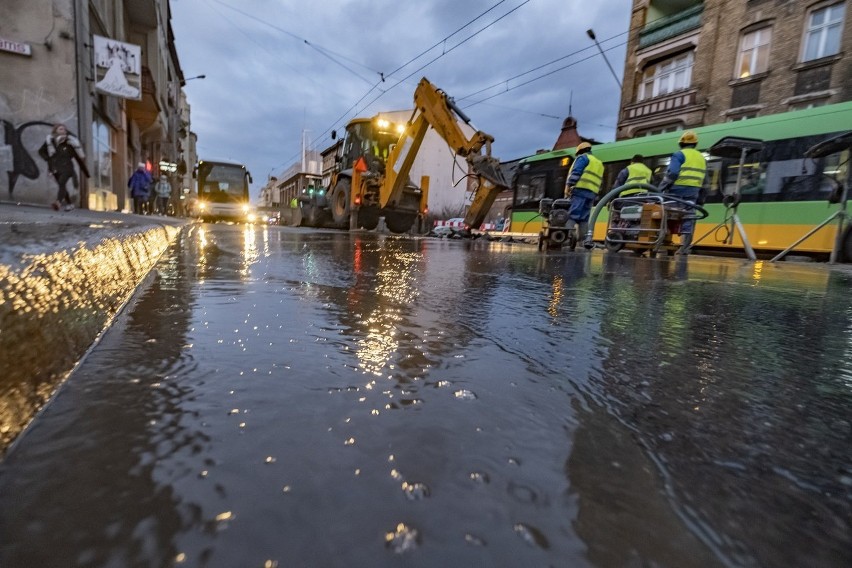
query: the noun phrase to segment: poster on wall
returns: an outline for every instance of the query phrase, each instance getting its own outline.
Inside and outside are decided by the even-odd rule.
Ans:
[[[123,98],[141,100],[141,46],[126,43],[94,34],[94,52],[96,87],[98,92]]]

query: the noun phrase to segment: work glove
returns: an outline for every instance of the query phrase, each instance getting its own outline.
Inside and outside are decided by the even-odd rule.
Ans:
[[[573,186],[566,186],[565,190],[564,191],[564,198],[568,199],[569,198],[571,197],[573,189]]]

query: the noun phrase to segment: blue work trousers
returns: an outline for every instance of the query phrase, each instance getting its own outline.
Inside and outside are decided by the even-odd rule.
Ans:
[[[678,186],[676,185],[669,188],[666,193],[694,204],[696,203],[699,195],[700,188],[687,186]],[[690,235],[694,233],[695,222],[692,218],[683,222],[681,229],[682,235]],[[690,214],[694,215],[696,211],[691,211]]]
[[[571,201],[569,211],[569,218],[579,223],[586,223],[589,221],[592,205],[597,195],[590,190],[574,188],[571,194]]]

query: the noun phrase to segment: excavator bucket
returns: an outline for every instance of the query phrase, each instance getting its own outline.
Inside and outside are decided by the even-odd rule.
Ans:
[[[509,189],[499,162],[496,158],[485,155],[473,155],[468,160],[472,173],[476,175],[479,183],[470,206],[465,216],[465,224],[472,229],[478,229],[482,224],[498,194],[505,190]]]

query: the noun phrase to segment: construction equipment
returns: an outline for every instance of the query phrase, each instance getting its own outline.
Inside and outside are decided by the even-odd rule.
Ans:
[[[681,235],[684,222],[690,219],[698,219],[706,217],[706,211],[702,216],[695,213],[704,210],[688,201],[664,194],[639,194],[614,199],[611,206],[608,225],[604,243],[607,250],[617,252],[624,247],[639,256],[647,252],[650,257],[655,257],[661,250],[672,256],[680,247],[680,243],[674,243],[672,239],[673,235]]]
[[[490,155],[493,137],[478,130],[467,138],[456,117],[469,124],[470,120],[445,93],[423,77],[414,92],[415,109],[408,123],[398,128],[381,119],[355,119],[347,125],[345,138],[337,156],[337,165],[327,194],[306,203],[320,211],[328,211],[337,227],[374,229],[383,215],[387,229],[395,233],[408,232],[417,218],[428,212],[428,176],[422,177],[420,186],[413,184],[408,176],[429,127],[433,128],[448,144],[455,153],[465,158],[469,167],[469,173],[477,182],[473,198],[465,217],[465,224],[470,227],[480,227],[499,192],[508,188],[498,160]]]
[[[616,252],[622,249],[632,250],[635,255],[642,255],[647,252],[649,257],[655,257],[661,250],[673,255],[681,245],[672,241],[673,235],[681,235],[684,222],[688,220],[699,220],[707,217],[707,211],[700,206],[689,201],[666,194],[656,193],[656,187],[642,183],[635,183],[615,188],[604,196],[592,212],[589,223],[589,229],[585,237],[584,247],[593,248],[592,230],[602,207],[609,206],[609,217],[604,244],[608,251]],[[648,193],[618,197],[621,193],[631,189],[645,189]]]
[[[574,250],[579,239],[577,225],[568,229],[570,202],[569,198],[553,199],[546,198],[539,201],[539,215],[543,220],[538,239],[538,251],[559,248],[567,244],[570,250]]]

